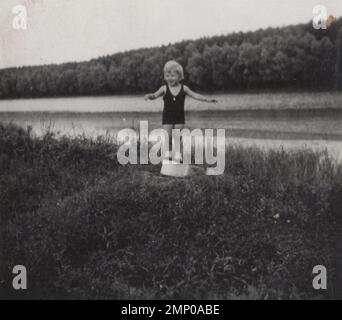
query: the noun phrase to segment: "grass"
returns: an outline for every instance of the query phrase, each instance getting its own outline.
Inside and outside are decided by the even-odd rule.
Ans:
[[[324,152],[275,150],[266,152],[253,148],[230,147],[227,151],[225,175],[214,177],[197,175],[182,179],[160,177],[158,166],[120,166],[116,160],[116,146],[102,138],[93,140],[82,137],[56,139],[50,132],[39,138],[33,138],[30,131],[13,126],[0,124],[0,265],[1,298],[51,299],[56,298],[79,299],[326,299],[334,297],[336,290],[336,235],[341,222],[341,216],[342,168]],[[28,273],[28,290],[23,293],[15,292],[11,287],[13,266],[18,264],[26,265]],[[315,291],[312,287],[312,267],[318,264],[326,265],[328,272],[328,291]]]

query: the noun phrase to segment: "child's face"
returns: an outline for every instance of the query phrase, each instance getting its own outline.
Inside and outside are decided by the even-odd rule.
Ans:
[[[178,84],[180,80],[178,73],[175,71],[172,70],[165,72],[164,77],[165,81],[170,85],[173,86]]]

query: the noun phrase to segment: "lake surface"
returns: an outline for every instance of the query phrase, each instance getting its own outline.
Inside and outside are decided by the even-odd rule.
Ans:
[[[299,148],[326,149],[337,158],[341,159],[342,149],[342,93],[289,93],[231,94],[211,95],[219,100],[219,104],[209,104],[187,99],[186,106],[187,128],[222,128],[226,129],[227,142],[247,146],[256,146],[260,148]],[[159,128],[161,123],[162,99],[145,102],[141,96],[115,96],[113,97],[96,97],[0,100],[0,121],[6,123],[12,122],[23,127],[32,126],[34,134],[39,136],[49,130],[61,135],[75,136],[81,134],[91,137],[102,135],[107,135],[115,137],[119,130],[125,128],[139,128],[139,121],[144,120],[149,121],[149,129]]]

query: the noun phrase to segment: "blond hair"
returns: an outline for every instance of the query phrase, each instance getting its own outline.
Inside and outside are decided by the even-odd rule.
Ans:
[[[173,71],[177,72],[178,75],[181,81],[182,80],[184,79],[184,72],[183,68],[177,61],[171,60],[167,62],[164,67],[164,76],[165,74],[165,73]]]

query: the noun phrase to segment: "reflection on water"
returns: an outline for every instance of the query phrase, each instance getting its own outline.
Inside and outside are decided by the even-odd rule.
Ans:
[[[342,95],[332,96],[327,94],[325,108],[319,108],[320,104],[312,102],[322,99],[322,95],[309,94],[303,95],[294,94],[272,95],[225,95],[217,96],[221,102],[212,111],[212,106],[188,100],[186,110],[187,128],[222,128],[226,130],[227,143],[249,146],[255,146],[266,149],[283,147],[288,149],[305,147],[317,150],[326,148],[335,157],[341,160],[342,148],[342,109],[329,104],[330,99],[335,102],[340,99],[342,104]],[[73,98],[43,99],[0,101],[0,121],[6,123],[12,122],[24,127],[31,126],[35,135],[40,136],[48,131],[52,131],[59,135],[66,135],[70,136],[83,135],[90,137],[105,135],[115,138],[120,129],[129,128],[139,129],[139,121],[144,120],[149,122],[149,129],[153,130],[161,127],[161,115],[162,105],[161,101],[145,102],[139,97],[129,97]],[[301,109],[295,107],[296,103],[307,106]]]
[[[247,146],[255,146],[266,149],[283,147],[289,149],[310,148],[316,150],[327,149],[331,155],[341,160],[342,150],[342,120],[337,117],[333,118],[309,117],[303,119],[267,118],[240,117],[213,113],[209,119],[204,112],[188,113],[187,128],[222,128],[226,129],[227,144]],[[31,126],[35,135],[40,136],[48,131],[52,131],[58,135],[66,135],[70,136],[83,135],[88,137],[107,136],[115,140],[119,129],[132,128],[139,132],[139,120],[149,120],[149,131],[160,127],[160,113],[104,113],[100,114],[52,113],[0,113],[0,120],[5,123],[12,122],[24,127]]]
[[[260,110],[264,109],[268,110],[307,109],[326,109],[337,108],[342,105],[342,93],[325,92],[281,93],[272,93],[254,93],[218,94],[211,96],[219,101],[214,105],[189,99],[186,99],[186,110],[192,111],[217,110],[225,111],[228,110]],[[158,112],[162,110],[162,99],[151,101],[144,101],[142,95],[128,96],[88,97],[55,98],[8,100],[0,100],[0,112],[75,112],[79,113],[100,112]]]
[[[294,117],[288,110],[287,114],[263,111],[254,111],[247,114],[230,111],[195,112],[191,111],[186,113],[187,127],[192,128],[224,128],[230,136],[259,139],[312,140],[331,140],[338,141],[342,140],[342,110],[337,110],[332,114],[327,114],[325,110],[318,110],[313,114],[307,110],[297,113],[298,117]],[[0,112],[0,121],[8,123],[13,122],[23,127],[32,126],[35,134],[41,135],[49,129],[60,134],[72,135],[85,134],[92,136],[102,135],[108,133],[114,133],[123,128],[133,128],[138,129],[140,121],[148,121],[150,130],[161,126],[161,112],[118,112],[96,113],[76,113],[20,112]]]

